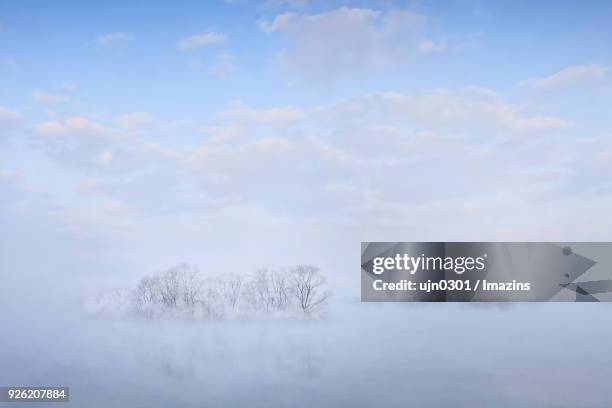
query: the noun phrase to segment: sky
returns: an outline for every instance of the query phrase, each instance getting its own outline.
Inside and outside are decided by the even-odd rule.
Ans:
[[[67,287],[85,292],[135,282],[139,277],[184,262],[196,264],[207,274],[249,273],[258,268],[306,263],[319,265],[339,293],[358,294],[360,241],[542,240],[561,241],[610,240],[612,197],[612,85],[610,69],[612,62],[612,3],[603,1],[584,2],[380,1],[345,2],[296,0],[189,2],[0,1],[0,237],[0,270],[13,278],[3,285],[5,292],[28,285]]]

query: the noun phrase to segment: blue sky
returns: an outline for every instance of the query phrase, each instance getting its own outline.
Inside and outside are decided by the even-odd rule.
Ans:
[[[0,2],[0,219],[6,231],[0,242],[0,258],[4,268],[22,268],[25,275],[44,264],[78,281],[114,285],[186,260],[217,271],[310,262],[321,265],[336,281],[356,283],[357,248],[360,240],[441,240],[464,239],[586,240],[609,239],[612,165],[611,126],[612,3],[606,2],[367,2],[266,1],[260,3],[236,0],[229,2]]]
[[[446,44],[448,49],[441,55],[397,65],[383,72],[360,76],[355,81],[350,71],[336,77],[331,90],[328,85],[314,89],[308,82],[288,87],[287,82],[303,79],[286,73],[283,78],[272,64],[278,51],[287,45],[287,40],[277,35],[269,35],[258,28],[258,22],[270,20],[282,13],[295,11],[290,2],[255,4],[248,2],[157,2],[107,3],[57,2],[51,7],[47,2],[3,2],[0,9],[3,20],[2,46],[3,58],[13,60],[20,67],[12,72],[3,72],[2,96],[5,102],[25,106],[30,98],[24,89],[54,89],[67,80],[87,87],[88,98],[80,102],[92,108],[110,103],[117,109],[133,109],[146,103],[146,107],[166,116],[199,115],[235,100],[257,105],[299,101],[312,104],[369,90],[454,86],[472,83],[512,91],[517,82],[531,76],[544,76],[562,67],[591,62],[607,62],[610,58],[609,39],[612,33],[608,23],[612,13],[609,3],[542,2],[537,4],[530,2],[485,3],[445,2],[394,4],[383,2],[365,2],[347,5],[375,10],[401,9],[421,14],[429,20],[421,35]],[[223,43],[185,53],[177,51],[177,42],[182,38],[211,31],[221,33],[227,38]],[[207,67],[214,65],[215,58],[224,53],[232,54],[236,72],[222,81],[213,75],[205,75]],[[306,14],[315,14],[332,10],[346,4],[326,2],[309,4],[305,2],[296,12]],[[96,37],[117,33],[126,35],[127,39],[111,41],[107,46],[96,47]],[[199,70],[189,62],[202,64]],[[165,101],[173,97],[172,107]]]

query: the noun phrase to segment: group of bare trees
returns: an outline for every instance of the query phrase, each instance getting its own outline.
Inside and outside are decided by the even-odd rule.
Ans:
[[[260,269],[252,275],[244,277],[232,274],[216,277],[204,277],[195,266],[182,264],[157,274],[142,278],[134,290],[109,295],[102,303],[106,307],[116,301],[117,296],[121,296],[121,304],[130,306],[128,312],[144,317],[171,317],[208,318],[245,317],[266,315],[289,316],[300,315],[313,316],[321,312],[330,294],[326,287],[326,280],[315,266],[301,265],[281,270]]]
[[[318,269],[310,266],[296,266],[292,272],[291,277],[290,287],[295,299],[297,300],[299,308],[304,312],[308,313],[326,302],[330,292],[322,292],[322,287],[326,280],[318,273]]]
[[[295,308],[306,314],[311,313],[325,303],[330,295],[329,291],[325,290],[325,280],[316,267],[305,265],[299,265],[289,269],[280,271],[271,271],[266,269],[258,270],[245,286],[243,293],[246,302],[255,310],[264,310],[268,312],[275,310],[284,310],[288,308]]]
[[[138,314],[149,317],[153,317],[157,315],[172,313],[193,313],[202,308],[210,314],[213,313],[203,295],[206,288],[197,268],[187,264],[182,264],[158,274],[142,278],[133,294],[134,309]]]

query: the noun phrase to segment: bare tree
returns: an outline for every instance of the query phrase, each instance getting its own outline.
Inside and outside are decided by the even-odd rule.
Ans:
[[[201,281],[201,288],[199,292],[197,307],[198,306],[197,313],[202,317],[213,318],[217,319],[222,317],[225,315],[227,307],[227,302],[221,288],[219,279],[213,278],[208,278]]]
[[[223,297],[228,304],[232,309],[236,309],[237,304],[238,304],[243,287],[243,279],[240,275],[228,274],[219,280],[219,289]]]
[[[202,288],[202,280],[199,275],[199,270],[195,267],[184,263],[173,269],[174,274],[174,278],[177,282],[178,295],[179,299],[183,306],[193,308],[199,299]]]
[[[324,290],[325,278],[320,275],[318,268],[307,265],[298,265],[292,269],[291,274],[292,282],[291,289],[298,306],[304,313],[308,314],[325,304],[330,295],[329,291]]]
[[[272,306],[272,302],[271,285],[269,281],[269,271],[266,269],[258,269],[246,285],[244,292],[245,298],[249,305],[256,310],[264,310],[268,313]]]
[[[105,301],[97,303],[99,309],[104,308],[106,304],[119,305],[125,304],[139,315],[149,317],[162,316],[200,318],[223,318],[229,310],[235,310],[240,306],[241,312],[257,311],[270,312],[284,312],[296,309],[306,314],[311,314],[325,304],[330,294],[325,288],[325,279],[314,266],[301,265],[281,271],[264,269],[258,270],[246,280],[237,275],[229,274],[221,278],[210,277],[206,279],[202,278],[197,268],[186,264],[181,264],[160,273],[142,278],[137,287],[132,291],[116,296],[107,296]]]
[[[134,298],[136,311],[137,313],[151,318],[155,313],[155,309],[160,302],[159,295],[157,288],[157,278],[145,277],[141,279],[141,280],[135,291]]]
[[[283,310],[287,308],[289,304],[289,285],[287,277],[287,273],[283,272],[272,271],[269,276],[269,280],[271,287],[270,293],[271,297],[271,304],[273,308],[279,310]]]
[[[149,316],[159,311],[168,310],[181,310],[192,309],[200,299],[202,282],[199,276],[198,268],[185,264],[181,264],[156,275],[142,278],[135,292],[135,304],[137,311]]]

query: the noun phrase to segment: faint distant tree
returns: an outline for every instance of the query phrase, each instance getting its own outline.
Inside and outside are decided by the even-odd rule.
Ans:
[[[156,275],[142,278],[135,292],[135,303],[137,311],[146,315],[152,315],[159,311],[179,309],[192,309],[199,301],[201,297],[202,280],[199,276],[199,272],[196,267],[185,264],[181,264]]]
[[[156,277],[143,277],[135,290],[134,300],[137,313],[151,318],[154,314],[156,309],[160,302],[158,286]]]
[[[114,317],[124,315],[133,311],[133,296],[134,292],[128,288],[117,288],[101,294],[97,297],[89,301],[85,302],[84,306],[87,311],[99,317]]]
[[[181,306],[186,307],[193,308],[200,298],[202,287],[202,280],[200,276],[198,268],[194,266],[186,264],[182,264],[172,269],[173,277],[177,282],[176,286],[178,291],[178,298]]]
[[[220,280],[216,278],[207,278],[201,282],[201,288],[198,294],[197,307],[197,311],[200,316],[210,318],[216,318],[214,319],[222,318],[226,313],[228,305],[222,290]]]
[[[256,310],[264,310],[268,312],[275,310],[286,310],[290,303],[290,283],[287,272],[283,272],[265,269],[259,269],[248,281],[245,286],[244,295],[247,302],[250,306]]]
[[[243,289],[243,279],[240,275],[229,274],[219,279],[219,290],[222,296],[231,309],[235,309],[240,299],[241,294]]]
[[[244,293],[245,299],[249,305],[255,310],[264,310],[268,313],[272,306],[272,292],[270,280],[270,272],[266,269],[258,269],[255,273],[249,280],[245,286]]]
[[[306,314],[311,313],[325,304],[331,293],[325,289],[326,280],[319,272],[317,267],[306,265],[298,265],[292,269],[290,273],[292,282],[291,287],[291,291],[299,308]]]
[[[287,308],[289,304],[289,285],[287,273],[282,271],[273,271],[269,274],[270,290],[270,295],[271,297],[270,302],[273,309],[279,310],[283,310]]]
[[[280,271],[276,270],[260,269],[246,279],[238,275],[228,274],[220,278],[214,277],[202,278],[197,267],[186,264],[181,264],[155,275],[143,277],[134,290],[114,294],[110,293],[97,302],[90,302],[89,306],[91,310],[133,311],[138,315],[146,317],[166,317],[214,319],[228,317],[228,310],[236,310],[240,304],[240,313],[258,312],[290,314],[296,309],[308,315],[317,310],[325,304],[330,294],[326,289],[325,280],[315,266],[301,265]]]

